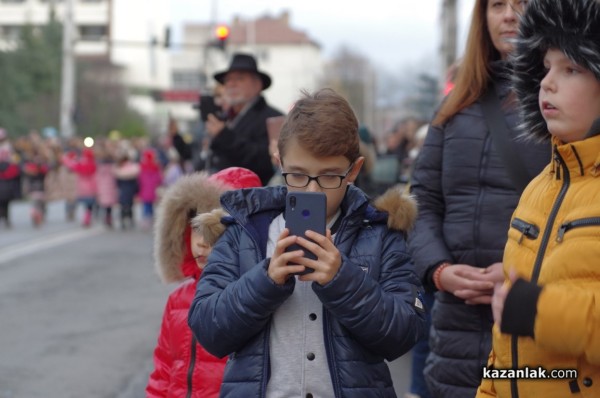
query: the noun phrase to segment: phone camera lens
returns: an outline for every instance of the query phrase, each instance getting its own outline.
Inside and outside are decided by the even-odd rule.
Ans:
[[[291,196],[290,199],[290,205],[293,207],[291,208],[295,208],[296,204],[296,198],[295,196]]]

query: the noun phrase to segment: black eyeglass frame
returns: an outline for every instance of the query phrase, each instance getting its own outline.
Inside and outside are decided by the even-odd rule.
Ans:
[[[316,181],[319,186],[323,189],[337,189],[341,187],[343,181],[349,174],[352,170],[355,164],[356,163],[352,162],[347,170],[344,175],[332,174],[324,174],[315,176],[311,176],[307,174],[295,172],[281,172],[281,176],[282,175],[286,184],[287,185],[294,188],[304,188],[308,186],[312,180]],[[339,177],[339,183],[337,187],[325,187],[320,183],[319,178],[322,177]],[[308,178],[306,184],[300,186],[296,185],[293,185],[288,182],[287,176],[291,174]]]

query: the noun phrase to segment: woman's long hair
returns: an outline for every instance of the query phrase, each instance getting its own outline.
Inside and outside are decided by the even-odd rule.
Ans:
[[[487,8],[488,0],[476,0],[473,10],[471,23],[464,56],[458,68],[454,87],[433,119],[432,124],[439,126],[444,124],[458,112],[474,103],[486,91],[490,78],[490,63],[494,60],[500,59],[500,54],[495,47],[489,34],[487,20]]]

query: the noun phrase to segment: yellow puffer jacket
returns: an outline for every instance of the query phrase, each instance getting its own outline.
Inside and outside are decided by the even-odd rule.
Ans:
[[[505,275],[509,275],[512,268],[523,281],[517,281],[512,287],[506,300],[502,321],[502,333],[494,326],[493,346],[488,369],[517,369],[542,367],[549,372],[554,369],[578,369],[578,377],[559,380],[495,379],[483,379],[476,397],[527,398],[600,397],[600,134],[582,141],[561,145],[558,140],[553,140],[554,160],[527,187],[512,218],[504,258]]]

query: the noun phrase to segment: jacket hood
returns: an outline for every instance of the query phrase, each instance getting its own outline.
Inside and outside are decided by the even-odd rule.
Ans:
[[[524,135],[541,141],[550,137],[546,123],[539,108],[538,99],[541,82],[545,74],[543,62],[546,51],[551,48],[559,49],[573,62],[591,71],[600,82],[600,1],[594,0],[533,0],[528,3],[526,11],[520,23],[520,33],[516,43],[513,62],[514,67],[513,84],[518,99]]]
[[[413,228],[417,215],[417,205],[415,199],[406,193],[406,189],[399,185],[389,189],[374,201],[374,211],[369,212],[371,217],[377,219],[385,219],[387,214],[387,228],[406,232]],[[230,204],[242,200],[247,206],[242,210],[244,219],[254,212],[282,208],[287,190],[284,186],[257,190],[247,190],[234,192],[224,195],[224,201]],[[229,214],[223,209],[216,209],[208,213],[200,214],[192,220],[192,227],[204,237],[205,241],[213,244],[226,229],[221,220]],[[345,199],[341,207],[347,207],[347,211],[353,211],[368,204],[366,196],[357,188],[350,186],[347,195],[350,199]]]
[[[204,173],[197,173],[181,177],[166,191],[158,207],[155,228],[155,239],[154,248],[155,266],[162,280],[166,283],[180,281],[188,277],[196,277],[200,275],[200,271],[193,257],[190,245],[190,217],[210,212],[220,208],[220,195],[227,190],[249,187],[260,186],[260,180],[255,173],[247,169],[239,167],[232,167],[221,171],[210,176]],[[213,234],[209,239],[205,238],[207,243],[212,246],[223,231],[219,231]]]
[[[167,283],[180,281],[199,272],[191,253],[189,245],[189,218],[191,214],[208,212],[215,208],[219,207],[219,197],[226,187],[209,180],[208,174],[197,173],[181,177],[167,190],[161,200],[157,210],[154,240],[154,251],[155,267],[162,280]]]
[[[389,189],[382,195],[374,200],[374,206],[379,210],[388,213],[388,228],[407,232],[413,228],[417,215],[417,207],[416,200],[405,192],[405,188],[399,185]]]

